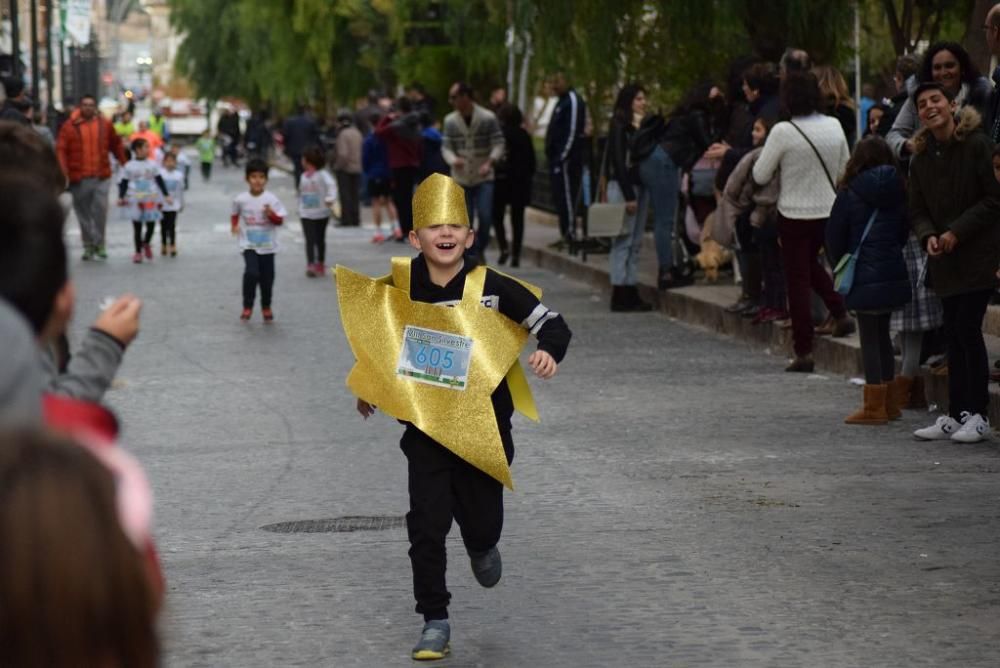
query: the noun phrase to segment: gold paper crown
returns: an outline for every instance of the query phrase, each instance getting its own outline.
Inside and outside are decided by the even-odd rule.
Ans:
[[[470,226],[467,210],[464,189],[449,177],[435,172],[425,179],[416,190],[413,196],[413,228],[417,230],[435,225],[448,224]]]

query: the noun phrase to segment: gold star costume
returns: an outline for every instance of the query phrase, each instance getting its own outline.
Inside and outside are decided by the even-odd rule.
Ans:
[[[336,271],[339,304],[344,330],[357,361],[347,378],[347,385],[360,398],[393,417],[411,423],[465,461],[512,489],[512,482],[491,399],[493,392],[506,376],[516,410],[537,421],[537,410],[518,357],[529,335],[525,329],[498,312],[480,304],[487,270],[481,266],[467,272],[462,301],[453,308],[410,300],[410,258],[392,258],[392,274],[375,280],[338,265]],[[424,374],[404,372],[405,335],[409,327],[472,339],[466,382],[454,381],[453,387],[429,384],[413,377]],[[414,194],[414,229],[440,224],[469,224],[463,190],[449,178],[436,174],[425,180]],[[536,287],[523,284],[539,297],[541,293]]]

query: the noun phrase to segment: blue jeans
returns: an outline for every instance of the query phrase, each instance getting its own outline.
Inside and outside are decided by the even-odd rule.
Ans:
[[[644,190],[649,193],[654,215],[654,236],[659,268],[664,269],[673,266],[671,235],[673,231],[678,203],[679,187],[679,170],[668,154],[661,146],[657,146],[652,153],[639,165],[639,174]]]
[[[478,225],[474,244],[471,254],[477,257],[482,257],[490,239],[494,190],[494,181],[486,181],[474,186],[463,186],[464,190],[470,227],[473,226],[474,214],[478,213]]]
[[[647,188],[638,188],[637,212],[626,216],[624,228],[625,234],[613,238],[609,256],[611,285],[616,286],[635,286],[638,281],[638,260],[644,234],[648,208],[649,196]],[[607,199],[609,203],[625,202],[624,197],[617,181],[611,180],[607,186]]]

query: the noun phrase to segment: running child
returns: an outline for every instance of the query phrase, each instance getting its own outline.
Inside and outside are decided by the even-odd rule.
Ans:
[[[134,263],[142,263],[144,255],[149,262],[153,257],[150,244],[154,233],[156,223],[161,217],[161,207],[164,202],[172,203],[156,162],[149,157],[149,143],[144,139],[133,140],[131,147],[133,158],[124,166],[119,184],[119,205],[127,208],[133,224],[135,251],[133,258]]]
[[[424,617],[424,625],[411,657],[418,660],[440,659],[449,653],[450,628],[448,618],[449,592],[446,585],[446,538],[454,519],[458,523],[474,576],[483,587],[493,587],[501,579],[502,567],[498,546],[503,522],[503,484],[455,453],[449,437],[434,438],[408,420],[400,445],[408,460],[410,510],[406,516],[417,613]],[[466,260],[465,253],[473,247],[474,233],[470,227],[462,188],[449,177],[433,174],[418,187],[414,195],[414,230],[409,233],[409,242],[420,254],[406,265],[405,279],[393,272],[392,285],[409,293],[409,301],[474,309],[491,309],[538,337],[538,348],[527,360],[535,375],[546,380],[554,376],[572,335],[562,316],[544,306],[526,286],[514,279]],[[456,374],[465,369],[461,383],[478,382],[468,372],[473,354],[489,360],[500,352],[490,337],[497,334],[495,324],[475,324],[475,315],[459,327],[466,329],[444,337],[454,349],[443,352],[432,345],[431,358],[438,352]],[[438,394],[417,394],[425,381],[401,389],[399,385],[367,395],[371,402],[358,398],[357,409],[366,419],[374,413],[376,401],[388,412],[405,391],[418,405],[413,419],[427,425],[423,428],[440,433],[430,425],[444,413]],[[513,394],[505,378],[500,380],[491,396],[494,424],[487,418],[490,435],[496,428],[508,465],[514,454],[510,420],[521,393]],[[368,317],[408,322],[414,315],[398,311],[410,307],[405,304],[389,315],[379,308]],[[387,348],[384,341],[361,343],[376,346],[365,353],[370,358]],[[472,388],[457,394],[449,405],[475,396]],[[462,430],[475,429],[471,412]],[[386,361],[396,369],[395,350]],[[465,304],[466,292],[478,303]],[[440,368],[425,371],[444,377]],[[352,295],[341,295],[342,311],[344,302]],[[404,351],[411,350],[403,340]]]
[[[216,144],[209,130],[205,130],[195,144],[198,153],[202,178],[204,182],[208,182],[211,177],[212,168],[215,156],[215,150]]]
[[[175,143],[172,143],[167,146],[164,155],[164,160],[167,155],[173,155],[176,163],[177,169],[182,173],[184,178],[183,182],[184,190],[189,189],[189,180],[191,168],[191,161],[181,148],[181,146]]]
[[[274,318],[271,307],[273,286],[275,275],[275,254],[278,250],[277,229],[283,223],[287,213],[285,207],[275,195],[266,189],[268,178],[268,165],[264,160],[252,159],[246,164],[245,173],[249,190],[234,197],[231,218],[231,232],[239,238],[239,247],[245,263],[243,278],[243,309],[239,318],[245,322],[250,320],[258,286],[260,287],[262,314],[264,322],[271,322]]]
[[[177,256],[176,238],[176,221],[178,213],[183,210],[186,175],[178,166],[176,154],[169,152],[164,156],[163,166],[160,171],[160,176],[164,183],[170,198],[162,204],[161,235],[161,255],[175,257]]]
[[[302,159],[303,172],[299,185],[299,212],[305,238],[305,249],[307,261],[306,276],[311,277],[323,276],[325,270],[325,236],[330,213],[330,207],[338,197],[338,191],[334,179],[324,167],[325,161],[322,150],[317,147],[309,147],[304,152]]]

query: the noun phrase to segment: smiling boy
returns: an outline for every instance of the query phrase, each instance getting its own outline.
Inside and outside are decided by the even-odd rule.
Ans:
[[[411,657],[418,660],[441,659],[449,653],[448,605],[450,598],[445,579],[446,563],[445,540],[453,520],[458,522],[475,578],[484,587],[493,587],[501,577],[501,559],[497,547],[503,524],[502,484],[466,461],[409,422],[400,443],[408,462],[410,509],[406,516],[417,611],[426,621]],[[532,370],[540,379],[552,378],[565,354],[572,334],[561,316],[543,305],[531,291],[516,280],[470,261],[465,253],[474,245],[474,233],[470,228],[462,188],[450,178],[436,173],[424,181],[414,194],[414,230],[409,233],[410,244],[421,253],[409,263],[409,285],[394,287],[408,289],[410,300],[451,307],[462,301],[467,280],[482,280],[482,306],[494,310],[535,335],[539,346],[527,359]],[[514,452],[510,426],[515,402],[505,379],[492,391],[492,406],[507,462],[511,462]],[[490,341],[484,336],[475,341],[475,354],[488,356]],[[366,419],[374,413],[374,406],[358,398],[357,409]],[[433,411],[433,405],[421,406],[421,411]],[[457,332],[458,340],[473,332]]]
[[[942,299],[948,360],[949,414],[938,418],[935,424],[913,432],[916,438],[922,440],[945,440],[972,443],[988,437],[990,428],[987,416],[989,370],[982,325],[989,299],[995,288],[997,259],[1000,249],[1000,188],[992,169],[992,143],[980,129],[980,115],[968,106],[957,116],[953,94],[939,82],[926,82],[914,91],[913,100],[924,129],[914,137],[915,152],[910,169],[909,205],[912,228],[929,256],[928,269],[930,286]]]

